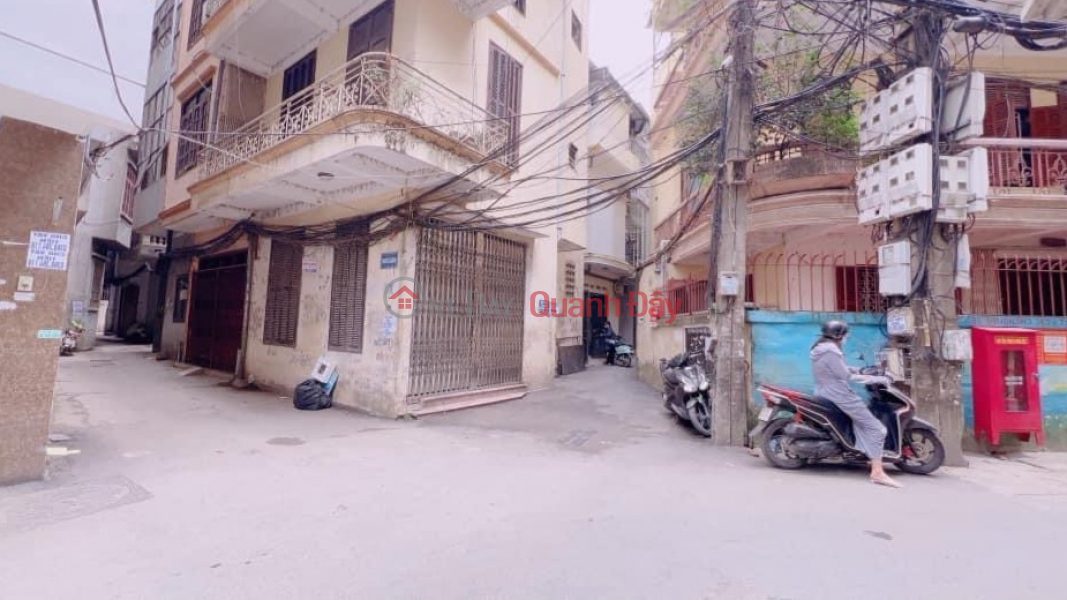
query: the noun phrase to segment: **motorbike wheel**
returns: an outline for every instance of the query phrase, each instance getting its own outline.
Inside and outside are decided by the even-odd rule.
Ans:
[[[712,437],[712,424],[710,410],[706,403],[702,400],[696,400],[688,409],[689,420],[695,430],[705,437]]]
[[[779,419],[769,423],[763,433],[761,444],[762,455],[771,465],[777,468],[792,470],[802,468],[805,464],[805,459],[788,454],[782,444],[785,427],[791,423],[793,419]]]
[[[632,366],[631,355],[622,355],[617,358],[615,362],[616,365],[621,367],[628,368]]]
[[[896,465],[904,472],[913,474],[928,475],[939,469],[945,460],[945,450],[943,444],[933,432],[923,429],[910,429],[904,433],[904,446],[912,452],[913,456],[905,458]]]

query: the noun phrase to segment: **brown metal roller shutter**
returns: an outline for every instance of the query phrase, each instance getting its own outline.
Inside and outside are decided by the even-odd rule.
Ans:
[[[331,350],[360,353],[362,348],[365,308],[368,249],[363,243],[354,243],[335,247],[334,257],[329,334],[329,346]]]
[[[296,343],[299,312],[299,303],[301,283],[303,250],[300,246],[272,240],[268,280],[263,340],[263,344],[294,347]]]

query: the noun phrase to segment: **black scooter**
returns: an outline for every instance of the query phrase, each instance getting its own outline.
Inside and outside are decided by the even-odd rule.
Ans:
[[[823,461],[850,464],[868,464],[870,460],[856,448],[851,418],[828,400],[780,387],[763,384],[757,388],[766,405],[759,414],[759,423],[750,434],[750,440],[760,440],[763,457],[774,467],[785,469],[797,469],[809,464]],[[945,450],[934,426],[916,416],[917,406],[913,400],[890,383],[883,381],[864,385],[871,396],[870,410],[887,428],[884,459],[906,472],[916,474],[930,474],[939,469],[945,459]],[[884,378],[883,370],[873,367],[865,367],[860,374]]]
[[[682,353],[669,360],[661,359],[660,370],[664,385],[663,398],[665,408],[673,412],[678,418],[691,424],[695,431],[706,437],[712,437],[712,426],[709,393],[709,384],[705,370],[696,357]]]

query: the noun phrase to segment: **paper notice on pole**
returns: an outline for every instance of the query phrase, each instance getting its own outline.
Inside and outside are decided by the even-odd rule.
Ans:
[[[70,236],[66,234],[47,232],[32,231],[27,257],[27,269],[33,269],[54,270],[63,271],[67,270],[67,263],[70,246]]]

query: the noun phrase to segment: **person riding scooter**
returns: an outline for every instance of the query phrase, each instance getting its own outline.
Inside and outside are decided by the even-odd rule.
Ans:
[[[618,343],[618,337],[615,333],[609,321],[605,321],[598,334],[602,341],[606,350],[606,356],[605,365],[613,365],[615,356],[615,348]]]
[[[875,416],[850,386],[850,381],[869,382],[872,377],[859,374],[859,370],[847,366],[842,350],[849,332],[848,324],[840,321],[828,321],[822,325],[821,336],[812,347],[810,354],[815,382],[815,395],[833,403],[852,419],[857,448],[871,460],[870,480],[874,483],[891,487],[902,487],[885,473],[882,461],[887,429]]]

